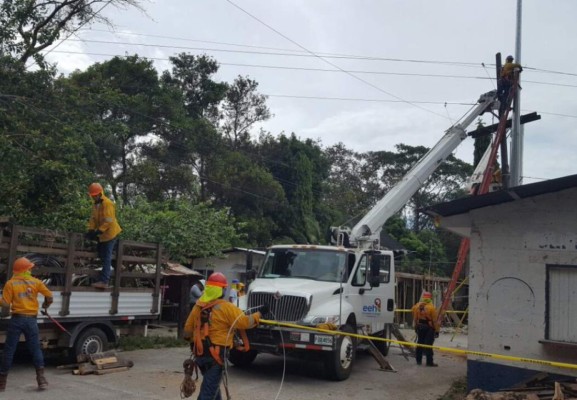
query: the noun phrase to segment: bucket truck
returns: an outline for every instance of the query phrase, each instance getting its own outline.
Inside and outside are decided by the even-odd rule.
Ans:
[[[378,337],[387,337],[387,325],[394,321],[395,269],[393,251],[380,249],[379,241],[380,231],[387,219],[400,210],[441,164],[467,136],[465,129],[486,111],[498,108],[496,91],[483,94],[473,109],[457,124],[448,129],[440,140],[352,229],[342,228],[332,228],[334,245],[276,245],[269,248],[258,271],[247,271],[255,277],[249,286],[243,307],[248,310],[263,304],[269,304],[270,312],[263,316],[267,319],[308,327],[329,326],[344,332],[359,334],[366,333]],[[358,339],[347,335],[333,335],[294,328],[262,325],[247,332],[251,351],[230,350],[229,359],[236,367],[250,364],[260,351],[279,355],[288,353],[323,361],[328,377],[334,380],[344,380],[348,378],[354,365]],[[388,353],[388,345],[381,340],[373,342],[384,356]]]

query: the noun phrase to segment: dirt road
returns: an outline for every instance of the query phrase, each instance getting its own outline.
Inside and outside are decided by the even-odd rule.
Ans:
[[[229,386],[233,400],[316,399],[320,400],[337,399],[380,400],[384,399],[407,400],[411,399],[435,400],[448,389],[453,381],[466,374],[466,362],[464,358],[448,354],[437,353],[435,360],[440,366],[436,368],[417,366],[414,359],[404,360],[399,347],[392,347],[387,360],[397,369],[397,373],[379,371],[378,365],[369,354],[359,353],[354,371],[348,380],[341,382],[326,381],[323,377],[321,364],[287,358],[285,373],[283,358],[267,355],[259,355],[253,365],[244,371],[234,367],[229,368]],[[47,400],[78,399],[85,400],[180,399],[179,387],[183,378],[182,362],[188,355],[187,347],[170,349],[144,350],[122,353],[122,356],[134,362],[134,367],[129,371],[99,376],[93,375],[75,376],[68,370],[59,370],[52,366],[47,367],[47,376],[50,388],[43,392],[37,392],[33,367],[29,364],[18,363],[10,373],[7,390],[0,397],[12,400],[29,400],[38,399]],[[466,347],[466,338],[460,337],[454,342],[450,342],[451,334],[442,334],[436,344],[442,345]],[[197,392],[191,397],[196,400]]]

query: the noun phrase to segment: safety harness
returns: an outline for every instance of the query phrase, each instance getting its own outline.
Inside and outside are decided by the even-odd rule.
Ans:
[[[425,325],[430,326],[428,327],[434,328],[433,323],[433,322],[430,318],[426,310],[426,303],[422,302],[419,305],[418,312],[419,310],[418,319],[418,324]]]
[[[212,343],[209,336],[209,330],[211,323],[211,315],[214,307],[219,304],[226,303],[225,300],[220,299],[209,303],[201,308],[200,315],[194,325],[195,329],[193,333],[194,343],[194,355],[201,357],[210,355],[219,365],[223,366],[223,361],[221,357],[221,346]],[[235,348],[240,351],[246,352],[250,350],[250,346],[247,335],[245,330],[238,330],[242,340],[242,345],[236,345]]]

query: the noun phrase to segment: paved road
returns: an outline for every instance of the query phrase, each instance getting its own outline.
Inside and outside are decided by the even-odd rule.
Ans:
[[[341,382],[326,381],[322,376],[322,364],[287,358],[285,374],[283,358],[261,354],[250,368],[243,370],[233,367],[229,368],[229,386],[233,400],[316,399],[320,400],[349,399],[367,400],[398,399],[435,400],[448,389],[454,380],[466,374],[466,358],[448,354],[437,353],[436,358],[440,368],[417,366],[413,359],[404,360],[399,347],[392,347],[387,360],[397,369],[397,373],[379,371],[378,365],[370,355],[359,353],[354,371],[348,380]],[[7,391],[0,397],[12,400],[27,400],[40,399],[45,400],[78,399],[85,400],[180,399],[179,387],[183,378],[182,361],[188,356],[187,348],[174,348],[170,349],[144,350],[121,353],[123,357],[134,361],[134,367],[129,371],[99,376],[93,375],[75,376],[69,371],[59,370],[52,366],[47,367],[47,377],[51,387],[42,393],[36,390],[34,371],[31,365],[22,363],[15,365],[9,376]],[[466,346],[466,337],[459,337],[452,343],[450,334],[443,334],[436,344],[461,347]],[[195,399],[198,393],[191,398]]]

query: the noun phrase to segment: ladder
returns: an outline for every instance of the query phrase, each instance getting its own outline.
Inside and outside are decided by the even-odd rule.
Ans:
[[[492,144],[488,162],[481,183],[477,189],[473,194],[474,196],[488,193],[492,179],[497,153],[502,143],[505,143],[508,116],[511,109],[511,105],[516,93],[518,85],[518,76],[516,75],[510,89],[505,106],[501,106],[502,111],[499,116],[499,122],[496,135]],[[442,304],[438,311],[437,323],[439,324],[443,321],[444,315],[448,308],[455,288],[463,267],[468,255],[470,246],[470,238],[462,238],[460,244],[457,261],[450,281],[444,296]]]

